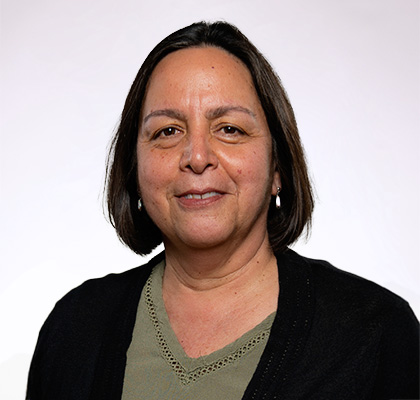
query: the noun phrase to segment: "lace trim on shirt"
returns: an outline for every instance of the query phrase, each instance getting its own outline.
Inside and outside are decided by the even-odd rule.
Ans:
[[[154,327],[157,341],[163,356],[172,368],[182,384],[187,385],[196,381],[201,377],[221,369],[239,359],[248,352],[267,339],[270,333],[271,328],[267,328],[250,339],[246,343],[230,354],[210,364],[197,368],[190,372],[187,372],[186,370],[179,362],[173,354],[168,345],[162,331],[158,320],[155,306],[152,299],[151,279],[153,274],[153,271],[147,282],[145,288],[145,299],[149,315]]]

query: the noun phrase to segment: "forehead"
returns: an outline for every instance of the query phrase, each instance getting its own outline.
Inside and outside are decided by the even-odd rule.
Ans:
[[[226,102],[245,101],[259,103],[258,99],[250,72],[241,60],[224,50],[216,47],[194,47],[176,51],[166,56],[158,63],[149,80],[146,92],[145,105],[152,106],[154,101],[165,102],[177,95],[178,99],[191,100],[199,98],[211,97],[216,101],[217,97]]]
[[[167,72],[167,68],[171,68],[175,66],[185,69],[190,69],[190,67],[200,68],[204,71],[209,68],[221,72],[225,72],[228,74],[234,71],[243,73],[250,75],[246,66],[235,56],[222,48],[211,46],[204,46],[200,47],[191,47],[175,51],[167,55],[158,63],[153,72],[152,77],[157,73]]]

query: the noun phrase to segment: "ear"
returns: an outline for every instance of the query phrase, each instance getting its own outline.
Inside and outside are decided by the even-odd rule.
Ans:
[[[274,197],[277,193],[279,187],[281,190],[282,185],[281,184],[281,179],[280,175],[278,171],[275,171],[273,177],[272,185],[272,189],[271,193]]]

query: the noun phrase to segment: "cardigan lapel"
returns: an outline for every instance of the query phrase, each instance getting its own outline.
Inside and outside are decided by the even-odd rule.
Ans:
[[[154,266],[160,262],[164,257],[164,251],[152,259],[145,265],[137,268],[137,274],[129,284],[126,291],[121,297],[121,301],[110,321],[113,321],[108,327],[108,331],[104,336],[105,338],[102,344],[89,400],[121,400],[124,377],[127,358],[126,354],[132,339],[132,335],[135,323],[138,306],[142,290]]]
[[[291,250],[287,250],[284,254],[276,254],[279,271],[279,277],[280,291],[277,312],[267,344],[256,370],[245,392],[243,399],[280,399],[283,386],[293,373],[294,368],[305,346],[314,313],[315,300],[311,269],[309,263],[302,257]]]

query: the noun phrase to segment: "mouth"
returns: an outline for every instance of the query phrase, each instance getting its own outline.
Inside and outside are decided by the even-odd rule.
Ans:
[[[189,190],[182,193],[176,196],[183,207],[190,208],[198,208],[207,207],[213,204],[217,203],[223,198],[224,192],[214,190],[213,188],[210,188],[202,190]]]
[[[214,191],[210,191],[212,192],[207,192],[202,194],[194,193],[188,193],[184,194],[181,196],[179,197],[182,197],[186,199],[207,199],[216,196],[221,195],[221,193]]]

